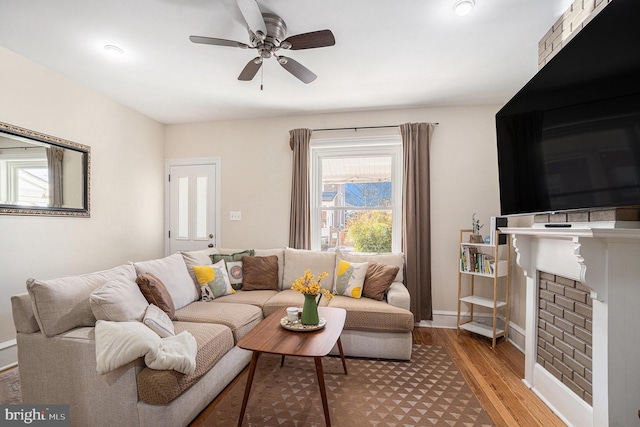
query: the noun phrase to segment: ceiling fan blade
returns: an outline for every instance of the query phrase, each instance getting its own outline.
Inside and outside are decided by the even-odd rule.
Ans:
[[[335,44],[335,39],[333,33],[329,30],[321,30],[312,32],[295,35],[287,38],[283,41],[291,44],[290,50],[296,50],[309,49],[336,45]]]
[[[237,80],[244,81],[251,81],[255,76],[261,67],[262,66],[262,62],[260,57],[256,57],[258,58],[253,59],[249,62],[246,65],[240,74]],[[255,61],[260,60],[259,63]]]
[[[266,35],[267,33],[266,25],[264,21],[263,17],[256,0],[237,0],[238,6],[250,30],[257,34],[258,30],[263,34],[261,35]]]
[[[190,36],[189,38],[193,43],[215,45],[219,46],[238,47],[247,49],[252,47],[248,45],[237,41],[216,38],[197,36]]]
[[[298,62],[288,57],[281,56],[278,57],[278,61],[283,68],[284,68],[297,78],[306,84],[313,82],[317,77],[314,73]]]

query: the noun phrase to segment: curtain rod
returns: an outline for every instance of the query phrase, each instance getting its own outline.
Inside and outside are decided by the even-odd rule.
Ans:
[[[312,131],[327,131],[348,130],[352,130],[356,131],[360,129],[372,129],[393,128],[397,128],[401,125],[387,125],[383,126],[374,126],[352,127],[332,128],[316,129],[312,129]],[[434,123],[435,125],[439,125],[439,123]]]

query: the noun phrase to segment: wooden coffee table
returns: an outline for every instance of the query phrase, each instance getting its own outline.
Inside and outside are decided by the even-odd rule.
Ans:
[[[314,358],[326,424],[331,426],[322,363],[322,358],[327,355],[332,348],[337,343],[345,374],[348,374],[340,336],[343,329],[346,316],[346,310],[340,308],[318,307],[319,315],[327,320],[326,326],[322,329],[315,331],[291,331],[284,328],[280,325],[280,320],[286,316],[286,309],[284,308],[272,314],[265,319],[239,341],[238,346],[244,349],[253,351],[239,419],[237,426],[241,426],[245,413],[259,356],[263,353],[281,354],[284,362],[284,356],[310,357]]]

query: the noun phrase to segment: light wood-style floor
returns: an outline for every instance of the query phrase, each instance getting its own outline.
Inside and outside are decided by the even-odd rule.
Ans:
[[[457,336],[456,329],[414,328],[413,336],[415,343],[441,346],[446,348],[482,405],[497,426],[538,426],[545,427],[566,425],[521,381],[524,375],[524,356],[517,348],[501,339],[493,351],[490,346],[490,340],[462,331]]]
[[[517,348],[501,339],[492,351],[489,340],[462,330],[459,337],[454,329],[440,329],[424,328],[414,328],[413,337],[415,344],[436,345],[446,348],[480,402],[491,418],[496,426],[558,427],[566,425],[521,381],[524,375],[524,356]],[[189,427],[199,427],[216,405],[228,391],[242,377],[242,373],[191,423]]]

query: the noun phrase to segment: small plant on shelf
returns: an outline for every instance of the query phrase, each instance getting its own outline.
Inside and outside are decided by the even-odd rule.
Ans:
[[[480,224],[480,220],[476,218],[476,214],[475,212],[472,216],[472,226],[473,234],[480,234],[480,230],[484,225],[485,224]]]
[[[470,242],[473,243],[483,243],[484,241],[481,235],[480,234],[480,230],[484,225],[485,224],[480,224],[480,220],[476,218],[476,213],[473,213],[472,218],[472,234],[470,237]]]

